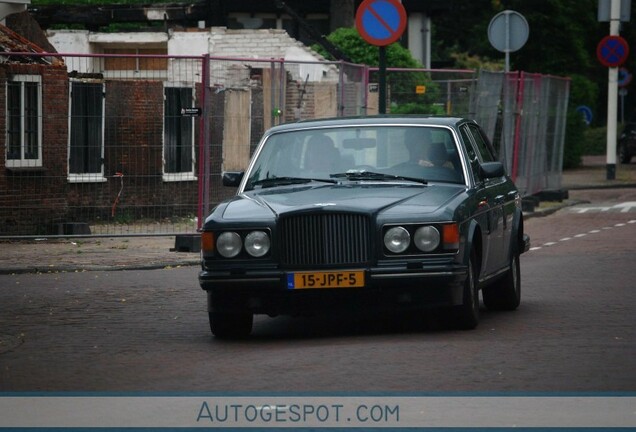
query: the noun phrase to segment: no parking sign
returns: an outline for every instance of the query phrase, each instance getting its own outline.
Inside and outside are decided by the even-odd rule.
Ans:
[[[629,52],[629,46],[626,40],[619,36],[612,35],[608,36],[605,36],[600,42],[597,47],[597,58],[601,64],[607,67],[617,67],[623,64],[627,59]]]
[[[407,24],[407,17],[406,12],[402,4],[397,0],[364,0],[357,10],[356,17],[356,28],[363,39],[370,44],[378,46],[385,46],[397,41],[402,36]]]

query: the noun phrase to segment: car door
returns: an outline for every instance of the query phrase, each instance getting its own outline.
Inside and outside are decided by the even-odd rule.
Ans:
[[[497,160],[477,125],[469,123],[461,127],[461,133],[466,142],[466,148],[474,178],[477,197],[478,213],[485,213],[485,221],[481,224],[484,236],[484,254],[482,258],[482,275],[487,276],[494,273],[505,266],[504,247],[505,232],[507,223],[504,214],[504,204],[506,200],[506,178],[483,178],[480,168],[480,164],[486,162],[493,162]]]

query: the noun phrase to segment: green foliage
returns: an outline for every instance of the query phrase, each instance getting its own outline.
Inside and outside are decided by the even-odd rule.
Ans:
[[[580,114],[571,108],[568,112],[566,124],[566,133],[564,145],[563,169],[569,169],[578,167],[581,164],[585,146],[585,132],[587,125]]]
[[[422,71],[387,72],[387,83],[390,88],[391,102],[391,113],[423,114],[438,113],[441,109],[434,105],[439,95],[439,90],[437,85],[431,81],[429,74]],[[348,56],[354,63],[367,65],[373,67],[379,66],[379,48],[364,41],[355,28],[341,28],[326,36],[328,40]],[[414,59],[409,50],[397,43],[386,46],[386,68],[410,68],[415,69],[424,67],[418,61]],[[326,58],[332,59],[326,51],[318,44],[311,47]],[[415,90],[417,85],[425,85],[426,93],[422,95],[416,94]],[[370,75],[371,82],[378,82],[377,72]]]
[[[353,63],[362,64],[377,67],[379,64],[379,48],[364,41],[355,28],[340,28],[328,35],[327,39],[334,45],[349,56]],[[423,66],[413,58],[409,50],[397,43],[386,46],[386,51],[387,67],[415,68]],[[330,60],[334,60],[322,46],[316,44],[311,47],[324,57]]]
[[[466,52],[457,52],[449,54],[454,60],[456,68],[463,69],[481,70],[480,69],[491,71],[503,71],[505,67],[505,60],[492,60],[488,58]]]
[[[440,115],[444,115],[445,113],[443,106],[438,105],[434,104],[428,104],[413,102],[409,102],[398,105],[396,104],[391,106],[391,114],[403,114],[407,115],[414,114],[423,114]]]
[[[594,107],[599,97],[599,90],[598,86],[595,82],[584,76],[579,74],[573,74],[570,76],[571,80],[569,100],[569,105],[574,108],[575,108],[581,105],[585,105],[590,107]]]
[[[604,125],[603,127],[589,128],[591,127],[586,128],[584,132],[584,142],[583,155],[605,155],[607,148],[607,129]],[[621,129],[619,125],[619,132]]]

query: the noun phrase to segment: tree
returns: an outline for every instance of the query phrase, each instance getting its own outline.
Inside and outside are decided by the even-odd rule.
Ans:
[[[441,114],[441,110],[436,104],[439,93],[437,86],[431,80],[429,74],[419,71],[412,72],[396,72],[387,74],[387,84],[391,90],[391,112],[395,113],[414,114],[418,113]],[[364,41],[355,28],[340,28],[330,34],[327,39],[350,57],[352,62],[375,67],[379,66],[379,48]],[[423,68],[423,65],[413,58],[409,50],[398,43],[394,43],[386,46],[386,68],[408,68],[412,69]],[[322,47],[314,45],[312,48],[317,51],[326,58],[331,58]],[[415,90],[417,85],[425,85],[426,93],[422,95],[416,95]],[[370,78],[372,82],[377,82],[377,73],[373,73]]]

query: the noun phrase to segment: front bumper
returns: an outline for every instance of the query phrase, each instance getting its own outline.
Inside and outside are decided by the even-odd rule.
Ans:
[[[411,308],[427,306],[459,305],[462,301],[463,284],[467,276],[467,266],[453,264],[417,267],[395,264],[365,269],[365,284],[361,288],[287,289],[288,272],[279,270],[253,269],[243,269],[240,274],[230,271],[215,271],[205,270],[199,273],[199,281],[202,288],[208,292],[209,311],[224,310],[248,311],[271,315],[295,315],[320,310],[332,310],[342,308]]]

